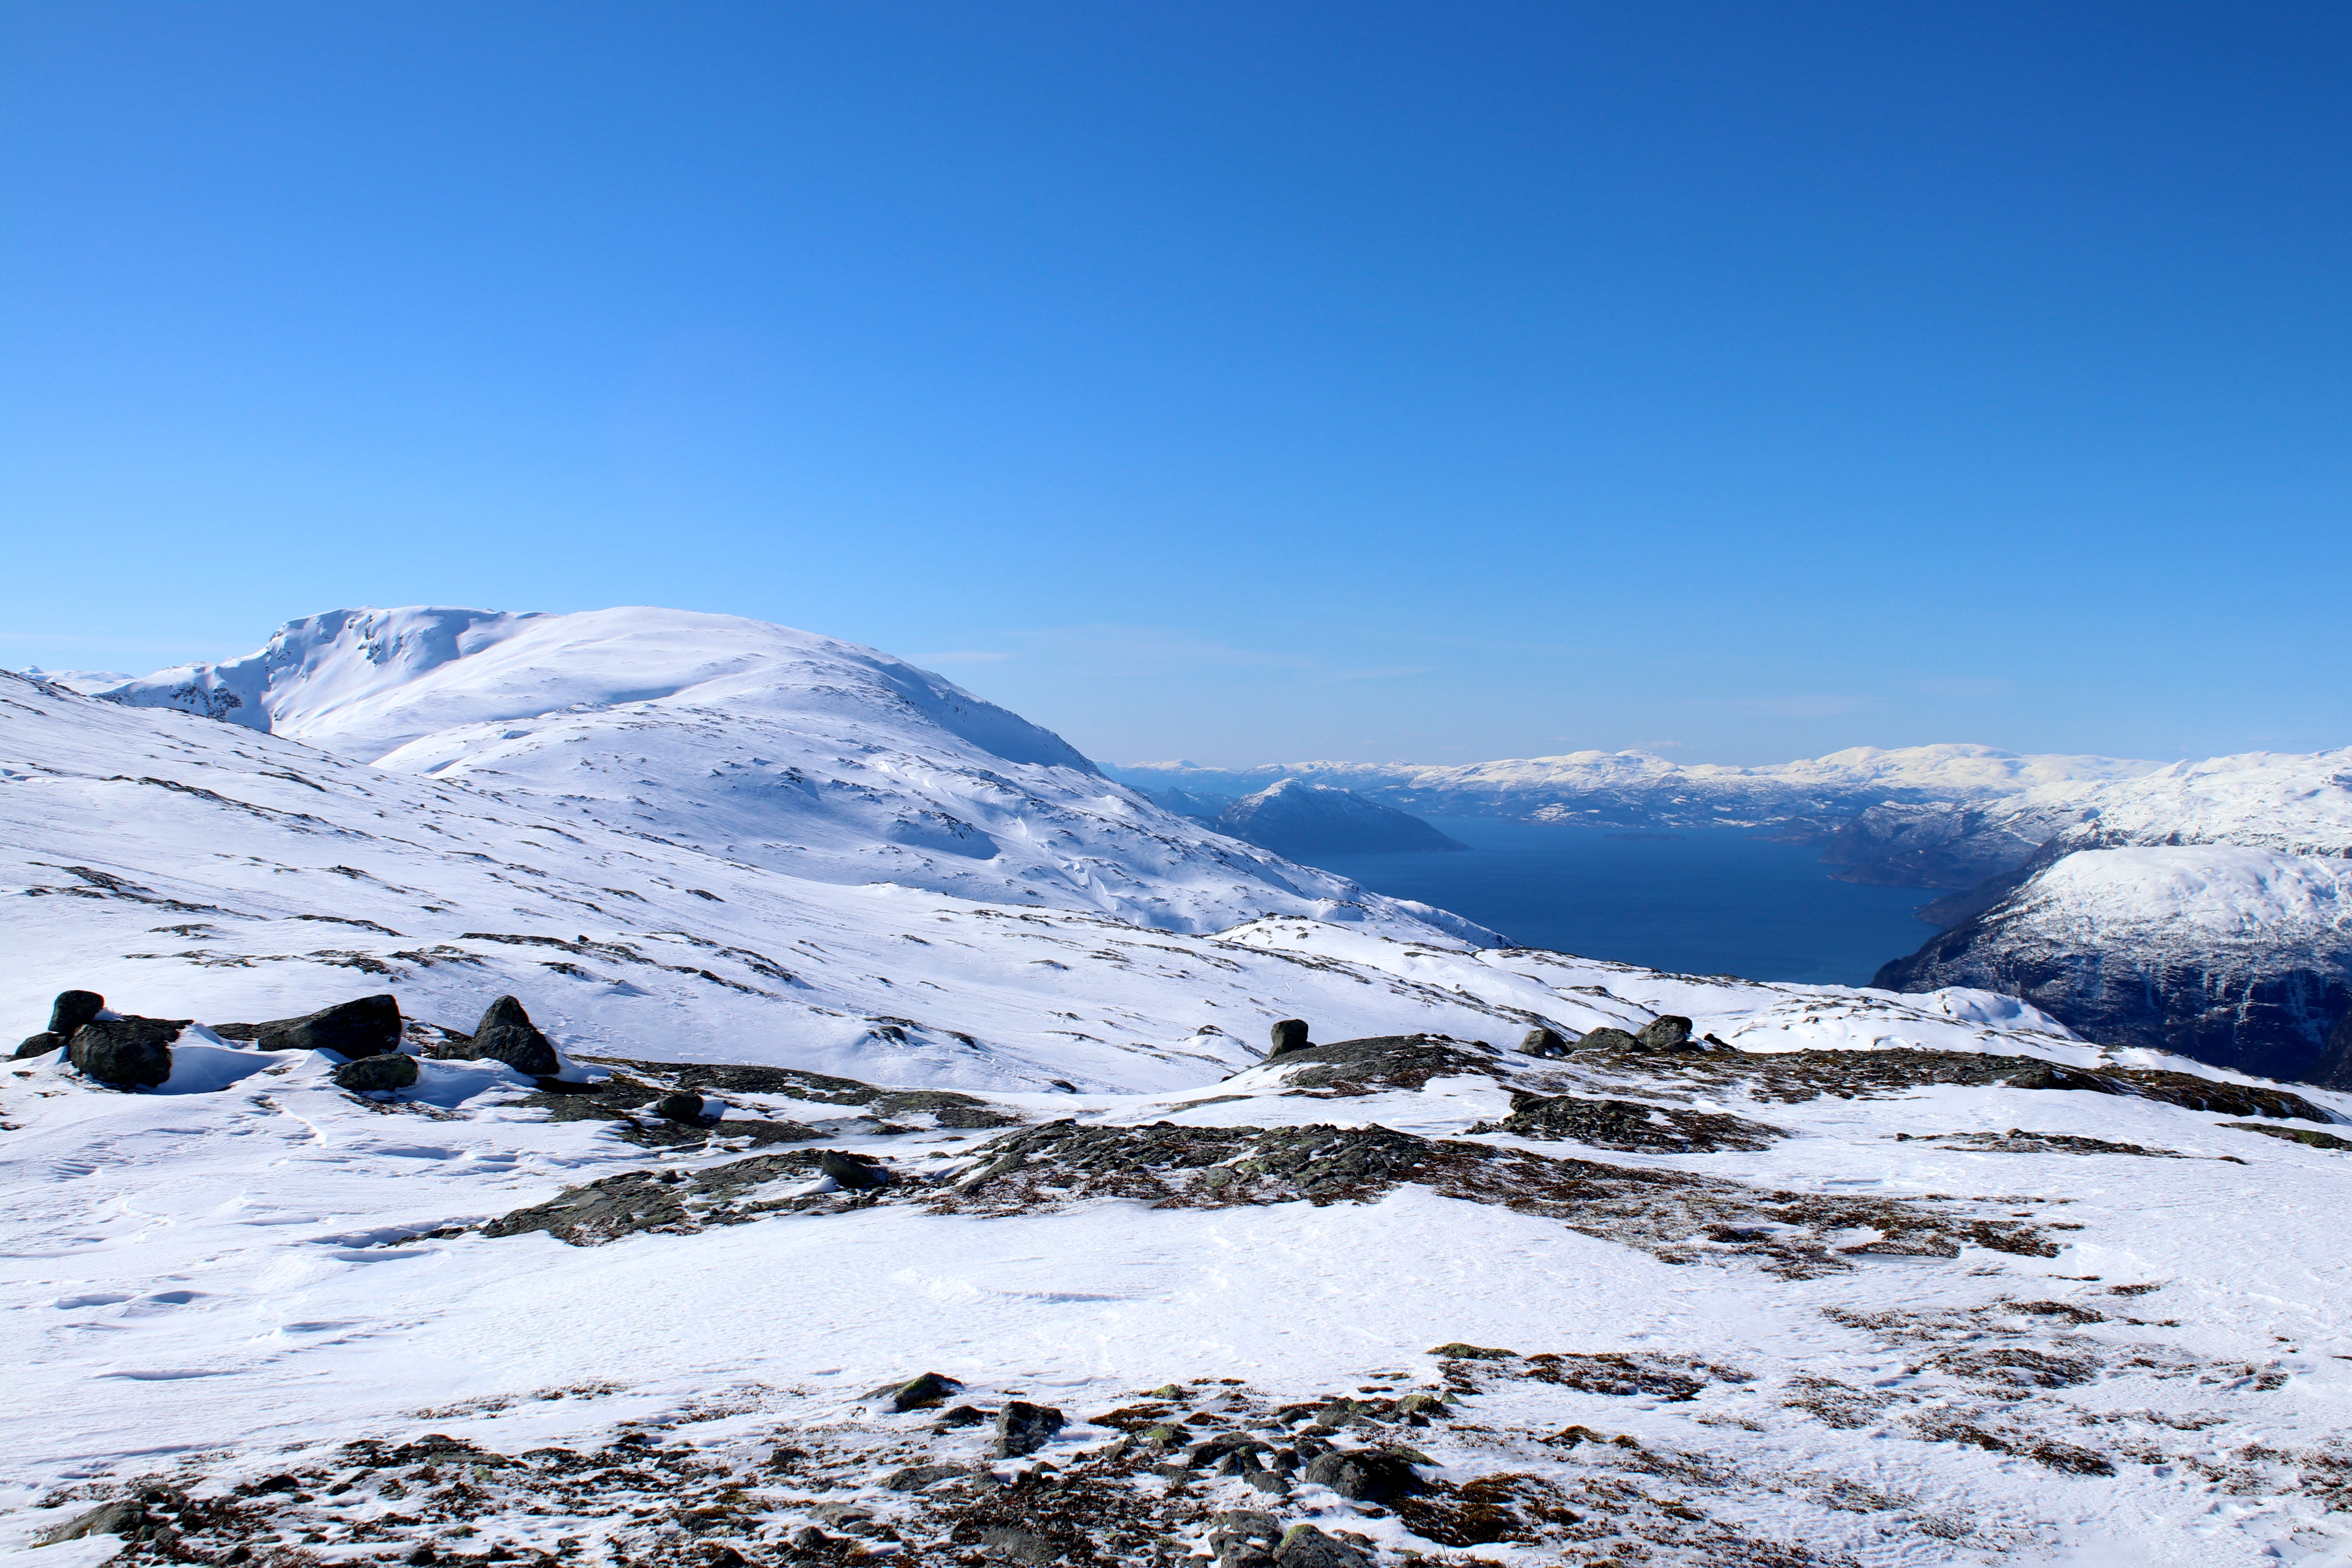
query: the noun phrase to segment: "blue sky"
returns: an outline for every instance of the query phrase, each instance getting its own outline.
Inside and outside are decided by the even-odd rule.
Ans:
[[[2352,743],[2352,10],[2332,5],[0,5],[0,663],[131,668],[248,651],[284,618],[344,605],[435,602],[553,610],[651,602],[778,619],[915,657],[1110,759],[1451,761],[1643,745],[1687,761],[1749,762],[1938,740],[2159,757]]]

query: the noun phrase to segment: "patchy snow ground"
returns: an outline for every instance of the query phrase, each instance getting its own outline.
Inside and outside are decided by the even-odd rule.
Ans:
[[[502,992],[610,1081],[601,1096],[551,1094],[495,1063],[427,1060],[418,1090],[383,1102],[335,1089],[331,1058],[197,1039],[182,1092],[121,1093],[84,1083],[52,1055],[0,1068],[0,1289],[13,1394],[1,1415],[0,1551],[144,1484],[157,1556],[391,1563],[415,1554],[564,1563],[905,1561],[1174,1562],[1212,1552],[1221,1509],[1316,1525],[1279,1562],[1473,1556],[1503,1563],[2352,1563],[2340,1502],[2352,1470],[2352,1286],[2339,1234],[2352,1099],[2311,1089],[2283,1108],[2249,1079],[2076,1038],[2014,1000],[1963,990],[1913,996],[1680,975],[1285,914],[1202,935],[899,885],[855,886],[554,808],[546,795],[365,766],[280,737],[0,678],[0,896],[9,912],[0,1009],[32,1032],[57,990],[85,985],[124,1012],[225,1025],[390,991],[409,1017],[463,1030]],[[957,1126],[944,1105],[738,1076],[712,1128],[660,1121],[619,1089],[677,1080],[654,1064],[744,1064],[967,1095],[1013,1127]],[[1442,1035],[1469,1067],[1336,1081],[1257,1058],[1270,1022],[1296,1016],[1318,1039]],[[1528,1028],[1635,1028],[1664,1013],[1734,1048],[1683,1056],[1497,1057]],[[1008,1144],[1062,1119],[1111,1143],[1223,1150],[1207,1164],[1086,1166],[1050,1152],[993,1177]],[[583,1246],[507,1219],[593,1184],[667,1220]],[[958,1405],[992,1416],[1017,1397],[1069,1418],[1042,1451],[987,1462],[990,1427],[947,1425]],[[1249,1164],[1283,1140],[1402,1162],[1296,1187]],[[1585,1142],[1511,1131],[1516,1092],[1601,1104]],[[1379,1498],[1317,1467],[1318,1446],[1408,1468],[1413,1493]],[[814,1178],[823,1149],[878,1158],[897,1179],[869,1194]],[[964,1386],[901,1414],[864,1396],[930,1370]],[[1704,1147],[1654,1133],[1727,1116],[1766,1131]],[[32,1549],[60,1568],[113,1555],[111,1535]],[[1200,1443],[1220,1433],[1263,1458],[1262,1483]]]

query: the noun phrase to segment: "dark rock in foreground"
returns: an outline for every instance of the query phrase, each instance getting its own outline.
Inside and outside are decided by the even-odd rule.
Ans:
[[[251,1040],[259,1049],[274,1051],[326,1050],[354,1059],[399,1051],[404,1024],[395,996],[381,994],[335,1005],[304,1016],[257,1024],[231,1024],[214,1026],[222,1037]]]
[[[81,1026],[73,1036],[68,1048],[68,1059],[79,1071],[98,1081],[125,1087],[159,1087],[168,1079],[172,1072],[171,1045],[189,1026],[192,1020],[167,1020],[133,1016],[111,1019],[94,1019]]]
[[[992,1453],[997,1458],[1019,1458],[1036,1452],[1065,1426],[1066,1419],[1061,1409],[1010,1399],[998,1413]]]
[[[1270,1028],[1271,1042],[1266,1059],[1271,1059],[1310,1048],[1309,1026],[1305,1020],[1292,1018],[1277,1021]]]
[[[69,1039],[79,1027],[95,1019],[105,1005],[103,995],[87,990],[66,990],[56,996],[46,1033]]]
[[[1340,1094],[1363,1094],[1391,1088],[1418,1089],[1433,1078],[1469,1075],[1502,1077],[1505,1070],[1497,1052],[1484,1043],[1458,1041],[1441,1035],[1368,1037],[1287,1050],[1261,1066],[1278,1063],[1285,1084],[1293,1089],[1326,1089]]]
[[[548,1037],[532,1023],[520,1002],[510,994],[498,997],[485,1012],[465,1053],[475,1059],[497,1059],[525,1074],[536,1077],[553,1077],[562,1071],[562,1063]]]
[[[355,1092],[394,1091],[413,1087],[419,1080],[420,1070],[415,1058],[394,1052],[389,1055],[371,1055],[347,1062],[336,1069],[332,1079],[339,1087]]]
[[[67,1037],[52,1033],[45,1032],[26,1037],[16,1049],[13,1056],[16,1058],[26,1058],[47,1054],[62,1048],[68,1043]]]

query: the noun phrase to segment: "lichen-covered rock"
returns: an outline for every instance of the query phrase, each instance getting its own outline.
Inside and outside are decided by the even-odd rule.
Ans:
[[[1364,1568],[1372,1561],[1363,1552],[1324,1532],[1310,1523],[1294,1525],[1286,1532],[1275,1553],[1276,1568]]]
[[[515,996],[506,995],[497,998],[485,1012],[466,1051],[474,1059],[497,1059],[522,1073],[537,1077],[551,1077],[562,1071],[562,1062],[547,1037],[532,1023],[521,1003]]]
[[[998,1412],[992,1452],[996,1458],[1016,1458],[1034,1453],[1044,1447],[1066,1423],[1061,1409],[1011,1399]]]
[[[142,1503],[134,1499],[121,1499],[105,1503],[36,1537],[35,1545],[46,1545],[101,1535],[133,1536],[148,1521]]]
[[[1309,1026],[1306,1021],[1298,1019],[1286,1019],[1276,1022],[1271,1027],[1271,1042],[1266,1059],[1272,1059],[1309,1048]]]
[[[80,1026],[95,1019],[105,1005],[104,996],[93,992],[77,989],[61,992],[54,998],[52,1010],[46,1032],[69,1039]]]
[[[128,1017],[91,1020],[76,1030],[68,1047],[68,1059],[79,1071],[98,1081],[125,1087],[156,1087],[165,1083],[172,1072],[171,1045],[193,1021]]]
[[[1688,1017],[1663,1014],[1644,1026],[1635,1036],[1636,1044],[1644,1050],[1675,1050],[1685,1048],[1690,1040],[1692,1022]]]
[[[1293,1089],[1321,1089],[1342,1095],[1371,1093],[1386,1088],[1420,1089],[1433,1078],[1475,1075],[1500,1077],[1505,1071],[1500,1054],[1481,1042],[1456,1040],[1445,1036],[1416,1035],[1399,1037],[1373,1037],[1295,1049],[1282,1053],[1278,1062],[1286,1086]]]
[[[1674,1107],[1658,1107],[1614,1099],[1586,1099],[1567,1095],[1545,1097],[1521,1093],[1513,1095],[1513,1112],[1497,1124],[1472,1129],[1475,1131],[1501,1131],[1537,1140],[1569,1140],[1615,1150],[1677,1152],[1755,1152],[1787,1135],[1780,1129],[1725,1113],[1698,1112]]]
[[[1640,1040],[1633,1033],[1611,1026],[1601,1026],[1587,1031],[1577,1043],[1578,1051],[1632,1051],[1641,1049]]]
[[[333,1079],[339,1088],[356,1092],[389,1092],[414,1087],[421,1075],[415,1058],[397,1052],[388,1055],[371,1055],[343,1063],[334,1071]]]
[[[27,1058],[50,1053],[64,1047],[68,1042],[67,1037],[49,1032],[44,1032],[26,1037],[16,1049],[13,1056],[16,1058]]]
[[[1378,1503],[1418,1490],[1422,1484],[1409,1463],[1394,1456],[1374,1450],[1336,1450],[1317,1456],[1304,1468],[1301,1478],[1308,1483],[1324,1485],[1350,1500]]]

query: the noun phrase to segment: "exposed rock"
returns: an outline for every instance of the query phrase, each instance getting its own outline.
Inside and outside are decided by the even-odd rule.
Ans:
[[[652,1109],[655,1114],[669,1121],[705,1126],[712,1124],[719,1119],[708,1113],[708,1101],[702,1094],[692,1092],[675,1092],[663,1096],[653,1103]]]
[[[1034,1453],[1044,1447],[1066,1423],[1060,1409],[1010,1399],[998,1413],[992,1452],[996,1458],[1016,1458]]]
[[[46,1032],[69,1039],[83,1025],[94,1020],[105,1005],[103,996],[94,992],[75,989],[61,992],[54,998],[52,1010]]]
[[[25,1058],[47,1054],[62,1047],[68,1043],[67,1037],[52,1033],[45,1032],[27,1037],[16,1049],[13,1056],[16,1058]]]
[[[1057,1541],[1011,1526],[996,1526],[987,1530],[982,1536],[981,1546],[989,1554],[1034,1565],[1050,1564],[1063,1555],[1067,1549]]]
[[[474,1059],[497,1059],[525,1074],[536,1077],[553,1077],[562,1070],[562,1063],[548,1037],[532,1023],[521,1003],[512,995],[501,995],[485,1012],[464,1052]]]
[[[1338,1094],[1363,1094],[1388,1088],[1420,1089],[1432,1078],[1471,1075],[1501,1076],[1504,1070],[1496,1050],[1481,1043],[1456,1041],[1444,1036],[1418,1035],[1361,1038],[1286,1051],[1280,1056],[1284,1082],[1293,1089],[1327,1089]]]
[[[840,1151],[825,1150],[818,1157],[820,1170],[844,1188],[855,1190],[877,1188],[888,1185],[892,1178],[887,1168],[864,1157]]]
[[[1527,1032],[1517,1048],[1523,1054],[1540,1058],[1556,1058],[1570,1055],[1569,1044],[1558,1031],[1548,1027],[1538,1027]]]
[[[1506,1361],[1516,1358],[1516,1352],[1508,1350],[1478,1346],[1461,1342],[1451,1342],[1433,1348],[1428,1353],[1443,1360],[1479,1360]]]
[[[1642,1048],[1638,1037],[1630,1032],[1611,1026],[1601,1026],[1589,1031],[1582,1036],[1576,1045],[1579,1051],[1633,1051]]]
[[[989,1108],[949,1107],[935,1113],[935,1121],[941,1129],[979,1130],[1019,1125],[1020,1119],[1011,1113]]]
[[[891,1474],[882,1484],[886,1489],[903,1492],[918,1492],[946,1480],[969,1478],[971,1472],[969,1467],[951,1464],[928,1464],[906,1467]]]
[[[2321,1149],[2335,1151],[2352,1150],[2352,1141],[2335,1135],[2305,1129],[2268,1126],[2257,1123],[2224,1122],[2220,1126],[2254,1132]]]
[[[68,1047],[70,1063],[85,1076],[104,1083],[139,1087],[157,1087],[168,1080],[172,1069],[170,1046],[193,1020],[170,1020],[129,1016],[112,1019],[94,1019],[82,1025],[74,1034]]]
[[[1271,1027],[1271,1047],[1265,1059],[1269,1060],[1310,1048],[1309,1026],[1306,1021],[1293,1018],[1277,1021]]]
[[[37,1536],[34,1544],[41,1546],[100,1535],[132,1536],[148,1521],[145,1509],[137,1499],[120,1499],[104,1504]]]
[[[1333,1451],[1318,1456],[1304,1468],[1301,1478],[1308,1483],[1324,1485],[1351,1500],[1378,1503],[1419,1489],[1421,1482],[1408,1463],[1393,1456],[1374,1450]]]
[[[773,1182],[805,1179],[815,1173],[819,1158],[814,1151],[800,1150],[752,1157],[687,1173],[673,1170],[657,1175],[646,1170],[625,1173],[568,1190],[548,1202],[515,1211],[482,1226],[483,1236],[497,1237],[542,1231],[572,1246],[598,1246],[643,1231],[692,1233],[714,1225],[741,1223],[775,1210],[792,1210],[833,1200],[815,1198],[752,1199],[753,1190]]]
[[[252,1040],[258,1048],[273,1051],[326,1049],[353,1059],[398,1051],[403,1038],[404,1022],[394,995],[378,994],[335,1005],[304,1016],[258,1024],[231,1024],[214,1026],[223,1037]]]
[[[1690,1039],[1692,1022],[1688,1017],[1663,1014],[1644,1026],[1635,1036],[1637,1046],[1645,1050],[1675,1050],[1685,1048]]]
[[[1320,1531],[1310,1523],[1300,1523],[1290,1528],[1285,1534],[1275,1554],[1276,1568],[1364,1568],[1372,1561],[1365,1552]]]
[[[396,1052],[389,1055],[371,1055],[344,1063],[334,1071],[333,1081],[341,1088],[356,1092],[394,1091],[413,1087],[418,1081],[421,1073],[415,1058]]]
[[[1272,1515],[1251,1510],[1225,1510],[1213,1516],[1208,1543],[1216,1568],[1267,1568],[1274,1561],[1273,1554],[1282,1536],[1281,1527]]]
[[[1512,1113],[1497,1124],[1480,1124],[1472,1132],[1500,1131],[1540,1141],[1569,1139],[1595,1146],[1626,1151],[1649,1150],[1672,1152],[1757,1152],[1787,1134],[1782,1130],[1728,1114],[1646,1105],[1621,1100],[1592,1100],[1566,1095],[1549,1097],[1514,1093]]]
[[[941,1403],[947,1395],[961,1390],[964,1385],[958,1381],[932,1372],[927,1372],[902,1383],[885,1385],[870,1392],[866,1397],[874,1400],[887,1400],[896,1414]]]
[[[2173,1159],[2189,1158],[2176,1152],[2071,1134],[2032,1132],[2012,1128],[2005,1132],[1980,1131],[1917,1137],[1916,1141],[1985,1152],[2061,1152],[2079,1155],[2113,1154]],[[2287,1130],[2255,1127],[2252,1130],[2290,1135]],[[1899,1142],[1916,1141],[1914,1134],[1896,1133],[1894,1138]]]

